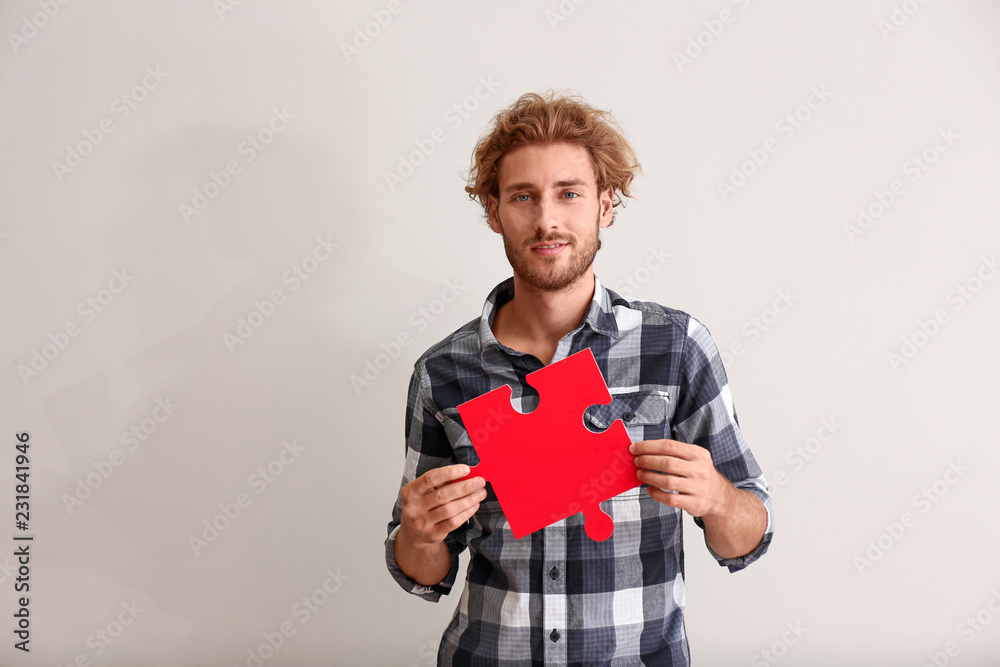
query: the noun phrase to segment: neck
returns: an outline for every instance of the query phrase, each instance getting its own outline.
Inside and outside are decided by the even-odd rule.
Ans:
[[[565,289],[557,292],[539,290],[524,283],[518,276],[514,275],[514,297],[497,312],[492,327],[494,334],[501,343],[513,349],[535,355],[545,364],[550,363],[560,339],[578,326],[588,311],[595,289],[594,275],[591,270]]]

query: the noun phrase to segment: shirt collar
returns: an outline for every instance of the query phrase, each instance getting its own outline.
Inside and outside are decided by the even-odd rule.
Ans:
[[[585,326],[589,326],[594,332],[617,338],[619,331],[612,307],[612,296],[595,275],[595,291],[587,312],[580,325],[567,335],[573,335]],[[486,299],[480,322],[480,330],[481,352],[485,352],[490,347],[509,350],[496,339],[491,328],[492,322],[498,309],[514,297],[514,279],[511,277],[497,285]]]

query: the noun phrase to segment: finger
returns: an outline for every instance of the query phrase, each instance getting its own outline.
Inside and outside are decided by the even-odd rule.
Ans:
[[[474,496],[480,493],[485,494],[485,482],[480,478],[474,478],[458,482],[448,483],[435,489],[420,497],[419,504],[423,506],[427,512],[446,506],[453,502]]]
[[[690,497],[686,496],[682,494],[672,493],[653,486],[648,486],[646,490],[650,497],[664,505],[684,510],[686,510]]]
[[[687,459],[696,455],[697,450],[702,448],[693,445],[670,439],[657,439],[635,442],[630,447],[630,452],[636,455],[646,454],[661,455],[667,455]]]
[[[426,495],[431,493],[444,486],[469,474],[470,470],[469,466],[464,464],[457,464],[437,468],[430,470],[419,478],[422,482],[421,489],[421,494]]]
[[[402,524],[419,542],[434,543],[444,540],[447,535],[467,522],[480,508],[479,500],[474,500],[465,507],[459,504],[439,508],[430,513],[416,516],[409,516],[404,512]]]
[[[448,519],[438,524],[437,528],[441,531],[439,535],[440,539],[452,531],[460,527],[468,521],[480,509],[480,502],[476,502],[464,510],[452,516]]]
[[[681,452],[691,445],[675,440],[641,440],[638,442],[633,442],[629,449],[632,454],[656,454],[668,456],[676,456]]]
[[[693,470],[693,466],[689,461],[672,456],[652,455],[641,455],[634,458],[637,468],[682,476],[689,476]]]
[[[638,477],[642,482],[651,486],[665,491],[683,494],[691,494],[694,490],[694,484],[689,480],[679,476],[659,473],[654,471],[643,470],[638,472]]]
[[[663,453],[664,443],[668,442],[667,440],[655,439],[635,442],[631,444],[629,450],[633,455],[652,454],[654,455]]]
[[[456,498],[447,503],[438,506],[428,511],[427,516],[429,522],[436,525],[448,522],[456,517],[465,516],[459,523],[463,522],[477,510],[469,510],[474,506],[478,509],[479,505],[487,496],[485,489],[479,489],[478,491]]]

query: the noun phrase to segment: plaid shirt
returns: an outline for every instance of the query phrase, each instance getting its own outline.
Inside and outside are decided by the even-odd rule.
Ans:
[[[397,497],[385,544],[388,570],[405,591],[434,602],[451,590],[458,573],[458,554],[468,547],[471,555],[465,586],[454,615],[441,640],[438,659],[440,665],[690,665],[684,619],[685,597],[681,510],[665,506],[649,497],[642,485],[602,503],[615,524],[613,536],[604,542],[594,542],[585,535],[581,513],[515,541],[491,487],[476,516],[445,539],[452,556],[451,571],[440,585],[425,587],[401,572],[394,558],[394,540],[401,518],[401,500]],[[613,396],[612,404],[589,408],[584,420],[599,431],[621,417],[633,441],[668,438],[707,447],[718,470],[737,486],[761,497],[767,511],[767,528],[761,543],[745,557],[728,559],[711,554],[732,572],[744,568],[765,553],[772,537],[772,507],[764,477],[740,431],[720,355],[706,328],[688,314],[653,303],[627,300],[595,281],[594,297],[582,323],[559,341],[553,362],[590,347]],[[405,434],[406,452],[402,486],[435,467],[458,463],[476,465],[479,461],[456,406],[504,384],[511,386],[513,407],[525,413],[537,406],[538,394],[524,381],[527,374],[543,367],[537,357],[516,352],[499,343],[490,329],[495,311],[513,297],[513,279],[506,280],[488,296],[482,315],[428,350],[416,363],[408,393]]]

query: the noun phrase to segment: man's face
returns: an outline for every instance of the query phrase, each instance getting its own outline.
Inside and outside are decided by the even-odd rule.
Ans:
[[[612,190],[598,192],[595,173],[588,151],[580,145],[562,143],[547,145],[523,145],[507,153],[502,159],[499,174],[499,198],[489,197],[490,228],[503,236],[505,251],[515,273],[525,284],[542,291],[561,291],[592,275],[592,264],[600,243],[597,232],[612,223]]]

